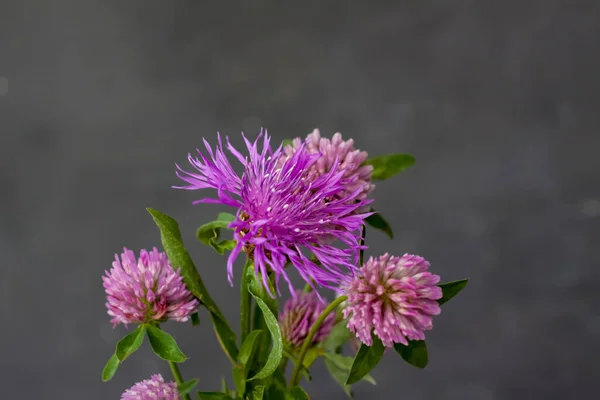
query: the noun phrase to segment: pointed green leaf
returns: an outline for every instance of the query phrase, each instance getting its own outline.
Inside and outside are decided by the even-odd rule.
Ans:
[[[290,388],[289,394],[288,396],[289,400],[310,400],[309,396],[308,395],[301,387],[297,386],[296,386],[291,389]]]
[[[212,312],[220,316],[223,316],[208,293],[192,260],[184,246],[178,224],[176,221],[167,215],[151,208],[147,208],[159,229],[161,234],[161,240],[165,251],[169,259],[170,263],[175,270],[180,269],[187,288]]]
[[[443,283],[438,285],[442,290],[443,297],[438,300],[439,306],[445,303],[457,295],[461,291],[465,288],[468,282],[468,279],[462,279],[464,280],[452,281],[454,282]]]
[[[197,392],[197,394],[200,400],[234,400],[233,398],[224,393],[220,392]]]
[[[274,372],[278,367],[282,357],[283,345],[281,333],[277,319],[264,301],[259,297],[252,293],[252,294],[261,310],[267,327],[271,335],[273,346],[271,351],[263,368],[253,377],[250,380],[266,378]]]
[[[246,378],[243,366],[234,366],[232,370],[232,374],[235,386],[239,397],[243,398],[246,391]]]
[[[327,352],[324,355],[325,364],[331,376],[340,386],[351,400],[353,397],[353,393],[351,389],[351,386],[346,384],[346,381],[354,360],[353,357],[349,357],[334,353]],[[361,379],[375,385],[376,383],[371,375],[367,374]]]
[[[399,355],[408,363],[418,368],[425,368],[428,363],[428,354],[427,347],[425,341],[409,341],[407,346],[402,345],[404,344],[398,343],[394,344],[394,348]]]
[[[178,386],[178,391],[181,396],[183,396],[193,391],[197,385],[199,381],[200,380],[196,378],[184,382],[179,385]]]
[[[383,356],[385,349],[384,345],[379,338],[373,335],[373,342],[372,346],[366,346],[363,342],[354,360],[348,377],[345,384],[354,384],[360,380],[375,368]]]
[[[238,353],[237,342],[237,338],[235,334],[227,322],[224,318],[218,315],[211,312],[210,314],[211,320],[213,324],[213,328],[217,335],[217,338],[221,346],[224,350],[229,359],[234,363],[237,358]]]
[[[117,344],[115,353],[119,360],[122,362],[133,353],[138,350],[142,343],[145,336],[145,325],[139,325],[136,330],[130,333],[121,339]]]
[[[265,386],[261,385],[259,385],[255,387],[252,393],[252,400],[263,400]]]
[[[106,382],[112,379],[112,378],[115,374],[119,366],[120,362],[116,354],[113,354],[109,359],[103,369],[102,374],[102,379],[105,383]]]
[[[219,341],[229,358],[234,362],[237,358],[237,346],[234,332],[212,298],[210,296],[192,260],[184,246],[180,231],[177,222],[167,215],[151,208],[147,208],[159,229],[161,234],[161,239],[163,247],[174,269],[181,269],[181,274],[188,289],[192,294],[198,298],[205,307],[209,310],[215,331],[216,331]]]
[[[324,349],[334,351],[345,344],[347,341],[353,337],[353,335],[347,327],[347,320],[343,320],[334,325],[329,335],[322,345]]]
[[[148,325],[147,328],[148,337],[152,348],[156,355],[165,360],[180,363],[188,359],[180,350],[175,340],[172,336],[153,325]]]
[[[394,237],[391,227],[387,221],[382,217],[380,213],[376,212],[376,213],[369,216],[365,220],[370,226],[374,228],[382,231],[387,234],[392,240]],[[371,208],[370,212],[375,212],[375,210]]]
[[[193,326],[201,325],[200,324],[200,320],[199,315],[196,311],[195,313],[191,314],[191,321]]]
[[[253,318],[253,329],[260,329],[264,331],[264,333],[257,341],[255,358],[255,362],[260,365],[264,364],[271,353],[271,347],[272,341],[261,310],[257,303],[255,304]],[[261,298],[269,308],[274,315],[278,315],[278,306],[276,298],[271,298],[266,291],[262,283],[261,275],[259,274],[258,279],[255,277],[253,268],[248,268],[245,273],[247,278],[248,286],[248,291],[252,294]],[[272,293],[276,293],[273,282],[275,276],[269,275],[268,283]]]
[[[262,334],[262,330],[255,330],[250,332],[244,342],[241,346],[238,356],[238,361],[240,364],[245,366],[250,361],[255,349],[256,339]]]
[[[228,393],[229,389],[228,390],[227,382],[225,377],[222,377],[221,384],[221,391],[224,393]]]
[[[372,180],[385,180],[406,169],[413,165],[415,161],[414,157],[408,154],[390,154],[372,158],[365,161],[365,165],[372,165],[373,167]]]
[[[271,297],[265,288],[261,273],[255,274],[255,270],[253,267],[245,268],[246,277],[248,284],[248,290],[253,296],[261,298],[265,302],[269,309],[274,315],[278,315],[278,306],[276,297]],[[276,295],[276,291],[271,278],[266,280],[269,285],[269,289],[273,295]]]

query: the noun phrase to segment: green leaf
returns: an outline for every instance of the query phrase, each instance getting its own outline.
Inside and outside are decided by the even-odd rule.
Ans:
[[[443,283],[438,285],[442,290],[443,297],[438,300],[439,306],[447,302],[454,297],[465,288],[469,280],[470,279],[461,279],[463,280],[452,281],[454,282]]]
[[[416,341],[408,341],[408,346],[404,346],[403,344],[399,343],[394,344],[394,348],[399,355],[408,363],[418,368],[425,368],[428,363],[428,353],[426,344],[424,340]]]
[[[119,366],[120,362],[116,354],[113,354],[109,359],[103,369],[102,374],[102,379],[105,383],[106,382],[112,379],[112,378],[115,374]]]
[[[257,348],[255,356],[255,363],[259,365],[263,365],[271,353],[271,347],[272,341],[260,307],[256,304],[255,304],[253,316],[253,329],[258,329],[263,330],[265,334],[260,337],[257,342]],[[263,287],[260,273],[258,280],[255,276],[253,267],[246,270],[246,276],[248,284],[248,290],[252,296],[252,294],[261,298],[269,308],[274,315],[278,315],[278,307],[276,298],[271,298]],[[273,282],[275,276],[269,275],[269,279],[268,281],[271,292],[276,294]]]
[[[238,356],[238,362],[244,366],[248,364],[256,347],[255,348],[256,339],[262,334],[262,330],[255,330],[250,332],[244,342],[241,346]]]
[[[268,329],[271,335],[273,346],[271,351],[263,368],[249,380],[266,378],[274,372],[278,367],[282,357],[283,345],[281,333],[277,319],[273,314],[269,307],[262,299],[251,292],[257,304],[261,310]]]
[[[408,154],[390,154],[372,158],[365,161],[365,165],[372,165],[373,167],[372,180],[385,180],[406,169],[413,165],[415,161],[414,157]]]
[[[115,353],[119,360],[122,362],[133,353],[138,350],[142,343],[145,336],[145,325],[139,325],[136,330],[130,333],[124,337],[118,342]]]
[[[392,240],[394,237],[391,227],[387,221],[382,217],[380,213],[376,212],[376,213],[369,216],[365,220],[370,226],[374,228],[382,231],[387,234]],[[371,208],[370,212],[375,212],[375,210]]]
[[[228,390],[227,382],[225,377],[222,377],[221,384],[221,391],[224,393],[228,393],[229,389]]]
[[[288,145],[293,146],[293,139],[284,139],[282,142],[282,146],[284,146],[284,147]]]
[[[352,366],[354,360],[353,357],[349,357],[338,354],[326,352],[324,355],[325,364],[331,376],[340,386],[350,399],[353,399],[353,393],[351,389],[351,386],[346,384],[346,381]],[[375,385],[375,381],[371,375],[367,374],[361,379]]]
[[[212,312],[222,317],[222,314],[208,293],[192,260],[184,246],[180,231],[177,222],[167,215],[151,208],[146,208],[154,220],[160,231],[162,244],[171,264],[174,269],[181,269],[181,274],[188,289]]]
[[[197,394],[200,400],[234,400],[233,398],[224,393],[220,392],[197,392]]]
[[[347,329],[347,320],[343,320],[334,325],[329,335],[322,345],[324,349],[334,351],[345,344],[347,341],[353,337],[353,334]]]
[[[159,328],[153,325],[147,325],[147,331],[149,340],[152,348],[156,355],[165,360],[179,363],[187,360],[187,357],[182,353],[173,337]]]
[[[234,364],[238,354],[237,342],[237,338],[235,334],[225,319],[216,314],[211,312],[210,314],[211,320],[213,324],[213,328],[217,335],[217,338],[221,346],[224,350],[226,354]]]
[[[188,289],[192,294],[198,298],[205,307],[209,310],[215,331],[221,345],[229,358],[234,362],[237,358],[237,347],[235,334],[214,301],[210,296],[192,260],[184,246],[180,231],[177,222],[167,215],[151,208],[146,209],[151,215],[160,231],[162,244],[171,264],[174,269],[181,269],[181,274]]]
[[[259,272],[256,276],[254,267],[249,268],[245,268],[246,280],[247,278],[249,292],[255,297],[259,297],[265,302],[269,309],[274,315],[278,315],[278,306],[276,297],[271,297],[265,288],[263,283],[262,276]],[[269,289],[273,295],[277,294],[275,288],[271,279],[267,279],[267,283],[269,284]]]
[[[308,395],[301,387],[297,386],[296,386],[291,389],[290,388],[289,394],[287,397],[291,400],[310,400],[309,396]]]
[[[287,389],[277,386],[273,385],[268,387],[267,392],[265,398],[269,400],[287,400]]]
[[[181,396],[183,396],[193,391],[197,385],[199,381],[200,380],[196,378],[184,382],[179,385],[178,386],[178,391]]]
[[[234,383],[239,397],[243,398],[246,391],[246,377],[245,372],[243,366],[234,366],[232,372]]]
[[[195,313],[191,314],[191,321],[193,326],[201,325],[200,324],[200,320],[199,315],[196,311]]]
[[[363,343],[355,357],[348,377],[345,384],[353,384],[357,382],[367,375],[379,362],[383,356],[385,349],[384,345],[379,338],[373,335],[373,345],[369,347]]]
[[[261,385],[255,386],[252,394],[252,400],[263,400],[265,386]]]

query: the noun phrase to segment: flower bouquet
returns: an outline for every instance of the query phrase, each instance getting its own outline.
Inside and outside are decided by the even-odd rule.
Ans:
[[[183,243],[177,222],[162,212],[148,209],[160,232],[163,250],[141,250],[138,256],[126,247],[103,278],[107,299],[106,306],[113,324],[136,325],[135,329],[118,342],[102,373],[102,380],[109,381],[123,362],[138,349],[146,337],[156,355],[169,363],[174,381],[168,382],[159,374],[137,383],[122,394],[122,399],[281,400],[310,399],[301,385],[303,379],[311,380],[310,369],[316,360],[322,359],[331,375],[351,398],[351,385],[362,380],[374,383],[370,373],[390,347],[410,365],[423,369],[429,361],[424,333],[432,328],[432,318],[441,312],[441,306],[465,287],[467,279],[441,284],[439,276],[429,271],[429,262],[417,255],[384,255],[363,260],[367,227],[381,230],[393,239],[392,229],[382,216],[371,207],[374,181],[387,179],[412,165],[415,159],[406,153],[367,158],[367,153],[354,148],[353,140],[344,141],[338,132],[329,140],[315,130],[304,140],[297,138],[273,148],[268,134],[262,131],[254,142],[244,137],[247,153],[243,154],[219,136],[214,148],[204,139],[205,150],[189,156],[189,169],[177,167],[177,175],[184,183],[176,189],[191,190],[216,189],[216,197],[204,197],[194,203],[217,203],[232,207],[233,213],[219,213],[216,219],[199,227],[197,233],[198,240],[226,258],[227,275],[232,287],[236,279],[240,284],[240,333],[236,334],[211,297]],[[221,391],[204,391],[198,379],[185,379],[179,367],[187,358],[172,336],[163,329],[163,323],[169,320],[199,325],[198,311],[202,307],[208,312],[215,334],[232,367],[232,377],[222,381]],[[241,256],[246,259],[240,278],[234,279],[234,263]],[[290,272],[298,274],[306,284],[303,289],[293,287]],[[289,290],[290,297],[281,308],[278,303],[282,286]],[[337,295],[331,303],[318,290],[332,290]],[[236,160],[244,167],[241,175],[235,172],[230,159]],[[342,348],[348,342],[355,357],[343,355]],[[220,238],[224,229],[231,230],[231,239]]]

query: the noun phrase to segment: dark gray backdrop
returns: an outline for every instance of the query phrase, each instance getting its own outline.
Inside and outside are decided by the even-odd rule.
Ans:
[[[429,336],[430,366],[424,371],[412,369],[390,354],[374,373],[379,386],[357,385],[358,399],[565,399],[598,393],[599,315],[598,310],[600,185],[598,94],[600,2],[594,1],[464,1],[340,2],[117,0],[43,1],[3,0],[0,9],[1,234],[0,309],[0,377],[3,399],[116,399],[125,388],[159,370],[168,377],[166,365],[153,357],[147,346],[124,363],[111,383],[100,382],[100,370],[125,329],[112,329],[105,311],[100,277],[122,245],[135,249],[159,244],[159,235],[144,208],[149,205],[179,218],[186,240],[210,290],[230,318],[236,318],[238,289],[228,287],[222,259],[194,241],[194,227],[210,219],[219,207],[190,205],[197,196],[175,190],[174,163],[201,144],[202,135],[214,142],[217,130],[236,137],[242,129],[253,135],[262,124],[278,139],[305,134],[318,125],[327,136],[339,130],[373,155],[407,151],[417,156],[416,166],[398,178],[377,185],[377,206],[396,228],[395,241],[373,232],[369,254],[414,252],[425,256],[446,280],[471,276],[470,287],[444,310]],[[231,373],[204,315],[202,327],[172,324],[168,327],[192,359],[183,366],[185,376],[199,376],[203,390],[217,389],[220,376]],[[316,399],[344,399],[344,395],[319,367],[309,388]]]

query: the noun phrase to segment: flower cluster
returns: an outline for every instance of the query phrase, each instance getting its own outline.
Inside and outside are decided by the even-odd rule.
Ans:
[[[180,396],[175,382],[166,383],[161,374],[153,374],[150,379],[144,380],[137,383],[129,389],[124,392],[121,397],[121,400],[180,400]]]
[[[199,306],[199,302],[187,289],[179,272],[173,270],[164,252],[160,252],[155,248],[150,252],[141,249],[139,260],[132,251],[125,248],[120,258],[116,255],[112,265],[112,269],[103,276],[104,286],[107,297],[106,307],[114,325],[121,323],[126,325],[130,323],[144,323],[169,319],[181,322],[187,321],[189,317]]]
[[[321,137],[319,129],[315,129],[309,134],[304,142],[299,138],[295,138],[290,145],[284,147],[285,156],[279,161],[282,163],[298,151],[304,148],[309,154],[319,154],[320,156],[308,171],[308,179],[312,180],[333,170],[336,170],[343,173],[343,177],[351,181],[343,190],[333,196],[341,200],[349,193],[359,190],[358,200],[364,200],[375,187],[371,180],[373,166],[363,164],[368,157],[368,153],[360,150],[354,149],[354,141],[351,139],[344,141],[340,132],[335,133],[331,139]]]
[[[362,267],[359,272],[343,290],[348,295],[347,305],[343,311],[344,317],[348,318],[348,327],[364,343],[370,346],[372,342],[372,332],[381,339],[384,345],[388,347],[396,343],[408,344],[408,340],[425,340],[424,331],[432,329],[432,317],[439,314],[441,310],[436,300],[442,297],[441,288],[435,285],[441,280],[438,276],[428,272],[429,262],[419,256],[406,254],[400,258],[386,254],[378,258],[371,257]]]
[[[359,252],[364,247],[360,245],[360,232],[367,214],[356,212],[372,201],[364,197],[366,183],[358,172],[349,174],[341,167],[339,157],[334,158],[328,170],[320,174],[310,173],[323,155],[308,151],[307,146],[301,145],[290,156],[284,156],[281,146],[273,150],[270,144],[270,138],[266,132],[260,134],[255,142],[251,142],[244,137],[249,156],[245,157],[227,141],[226,147],[219,136],[219,145],[214,150],[205,142],[206,154],[198,150],[198,157],[188,156],[189,161],[196,171],[188,172],[178,166],[178,176],[187,184],[176,188],[188,190],[211,188],[217,190],[217,198],[204,198],[196,202],[219,203],[237,208],[236,219],[229,226],[234,229],[234,238],[237,243],[228,260],[227,267],[230,283],[233,278],[233,263],[243,250],[251,260],[264,279],[265,287],[269,290],[266,280],[268,272],[274,272],[277,282],[282,276],[293,294],[294,289],[285,267],[290,262],[306,282],[333,289],[356,270]],[[245,170],[241,176],[236,173],[225,154],[225,148],[240,162]],[[332,238],[340,242],[343,248],[332,245]],[[307,249],[315,256],[313,260],[304,254]]]
[[[318,296],[315,292],[302,293],[302,291],[298,290],[295,297],[290,298],[284,305],[284,311],[279,316],[279,324],[284,342],[288,344],[292,347],[297,347],[301,346],[317,319],[325,309],[327,305]],[[335,322],[335,314],[329,314],[321,325],[312,339],[313,344],[319,343],[327,338]]]

